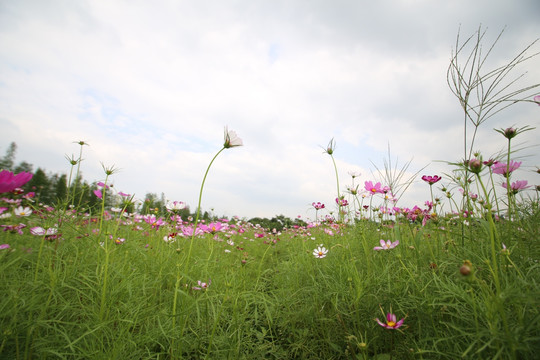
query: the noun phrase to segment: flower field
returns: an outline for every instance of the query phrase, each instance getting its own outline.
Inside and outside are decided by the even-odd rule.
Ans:
[[[201,198],[210,168],[221,152],[245,145],[238,135],[225,127],[223,146],[211,160],[202,182],[196,212],[191,214],[182,200],[171,201],[161,207],[136,207],[132,195],[114,190],[109,183],[117,170],[104,167],[104,178],[89,188],[78,183],[83,145],[79,158],[68,159],[72,167],[63,192],[54,203],[44,203],[30,186],[34,174],[3,169],[0,173],[0,350],[1,359],[525,359],[536,359],[540,350],[540,215],[539,188],[513,176],[522,165],[512,148],[515,137],[534,128],[513,126],[495,131],[506,151],[496,158],[484,159],[479,152],[473,152],[474,141],[466,137],[464,159],[448,165],[448,174],[415,174],[408,179],[389,168],[381,179],[358,182],[359,173],[351,173],[352,185],[342,187],[334,159],[337,155],[333,138],[323,150],[332,159],[336,176],[336,202],[328,205],[313,199],[314,219],[273,219],[272,226],[262,221],[201,215]],[[499,91],[473,107],[463,95],[493,78],[492,72],[487,78],[473,79],[482,72],[470,70],[474,76],[452,76],[452,70],[462,75],[468,68],[457,66],[457,53],[449,69],[450,84],[474,130],[487,120],[482,110],[509,100]],[[397,206],[398,198],[417,177],[429,189],[431,197],[410,208]],[[540,96],[524,99],[537,107]],[[499,68],[503,77],[509,69]]]
[[[540,212],[538,198],[519,197],[528,184],[518,181],[509,186],[511,175],[522,163],[471,160],[458,169],[475,176],[461,186],[476,183],[484,190],[484,196],[459,188],[466,210],[441,213],[442,200],[435,198],[411,209],[390,206],[393,195],[392,187],[366,180],[363,189],[353,185],[335,199],[339,213],[332,217],[322,202],[312,202],[317,219],[272,229],[237,218],[199,220],[199,212],[184,219],[180,214],[186,205],[180,201],[169,202],[164,210],[145,214],[127,212],[133,199],[129,194],[115,193],[115,206],[105,206],[107,197],[114,197],[107,183],[114,170],[105,168],[105,182],[99,182],[92,194],[100,201],[92,209],[76,208],[69,200],[54,207],[38,202],[33,193],[21,189],[33,174],[2,171],[2,224],[0,262],[2,278],[1,318],[2,328],[0,351],[2,358],[131,359],[189,358],[273,359],[414,359],[497,358],[532,359],[539,350],[540,320],[538,301]],[[493,174],[504,177],[503,190],[508,190],[504,202],[486,190],[482,177],[490,179],[488,185],[494,187]],[[220,152],[243,142],[226,129],[224,146]],[[431,189],[442,177],[423,175],[422,179]],[[512,128],[502,134],[514,133],[520,131]],[[448,195],[457,210],[461,206]],[[325,153],[333,155],[332,146]]]

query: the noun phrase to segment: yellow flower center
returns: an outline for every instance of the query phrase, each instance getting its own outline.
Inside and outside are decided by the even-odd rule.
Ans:
[[[319,251],[318,254],[319,256],[323,256],[323,252],[321,251]]]
[[[397,324],[396,323],[392,321],[388,321],[387,324],[388,326],[393,327]]]

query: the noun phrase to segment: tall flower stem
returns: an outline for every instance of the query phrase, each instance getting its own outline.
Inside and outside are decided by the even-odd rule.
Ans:
[[[243,144],[242,140],[238,137],[234,131],[230,131],[225,127],[224,146],[215,154],[207,168],[201,184],[199,195],[196,218],[193,226],[192,235],[190,240],[190,244],[187,256],[185,260],[184,274],[187,274],[189,269],[189,262],[191,255],[199,219],[201,206],[201,203],[204,185],[211,166],[220,153],[224,150],[233,147],[242,146]],[[180,270],[180,264],[178,261],[177,266],[177,276],[174,293],[172,315],[172,322],[173,330],[176,326],[177,308],[179,288],[182,277],[182,274]],[[174,351],[174,345],[172,350]]]
[[[212,159],[210,163],[207,168],[202,181],[200,190],[199,194],[197,210],[196,217],[194,222],[192,236],[191,235],[190,245],[187,256],[186,263],[185,272],[187,272],[189,265],[189,260],[191,255],[193,243],[195,237],[199,219],[201,206],[202,197],[204,185],[211,166],[215,160],[222,151],[226,149],[224,146]]]
[[[509,137],[508,141],[507,162],[507,167],[505,177],[506,177],[507,193],[507,200],[508,204],[507,211],[508,221],[510,222],[511,220],[512,208],[511,194],[512,195],[511,189],[510,178],[511,175],[510,170],[510,164],[511,144],[511,140]]]
[[[325,150],[323,147],[325,153],[327,153],[331,157],[333,164],[335,172],[337,185],[337,197],[340,201],[342,199],[341,198],[339,186],[339,179],[337,167],[335,160],[333,156],[333,153],[335,149],[335,143],[334,139],[331,139]],[[338,209],[338,218],[341,223],[343,216],[343,215],[341,211],[340,204],[339,200],[337,203]]]
[[[196,217],[193,225],[192,234],[189,247],[187,256],[185,260],[184,274],[187,274],[189,267],[189,261],[191,256],[193,245],[194,240],[196,233],[200,212],[203,191],[205,182],[211,166],[215,160],[222,151],[226,149],[224,146],[222,149],[218,151],[211,161],[207,168],[202,181],[200,190],[199,194],[197,210]],[[182,278],[180,268],[180,264],[177,264],[177,277],[175,286],[175,290],[173,300],[173,306],[172,313],[173,319],[172,323],[174,329],[175,328],[177,311],[178,292],[180,284]]]
[[[110,254],[108,246],[109,242],[106,237],[104,240],[105,260],[103,272],[103,280],[101,295],[99,316],[100,320],[103,320],[104,311],[105,311],[106,294],[108,278],[108,270],[109,260]],[[107,174],[104,183],[102,195],[102,202],[98,237],[101,237],[103,233],[102,229],[105,209],[106,191],[108,178],[110,174],[106,171]]]
[[[338,172],[335,160],[332,154],[330,154],[334,167],[336,177],[337,189],[337,195],[341,200],[339,184],[339,179]]]

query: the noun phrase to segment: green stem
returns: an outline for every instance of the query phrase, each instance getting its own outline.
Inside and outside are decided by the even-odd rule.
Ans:
[[[211,166],[217,157],[226,147],[223,147],[212,159],[206,170],[205,174],[203,178],[199,194],[199,196],[196,217],[194,222],[192,235],[190,240],[190,244],[187,257],[185,261],[185,267],[184,274],[187,274],[189,269],[189,261],[191,256],[193,245],[195,235],[198,224],[198,220],[200,215],[200,210],[203,191],[204,185]],[[178,290],[180,285],[181,279],[180,264],[177,263],[177,277],[173,301],[172,317],[172,324],[174,330],[176,323],[177,308]]]
[[[99,317],[100,320],[103,320],[103,317],[105,309],[106,295],[108,276],[109,251],[107,238],[102,236],[103,232],[102,231],[104,216],[105,207],[106,193],[107,183],[109,175],[107,174],[105,179],[103,188],[102,193],[102,201],[100,221],[98,235],[98,239],[102,238],[104,239],[105,259],[104,267],[103,272],[103,283],[102,287]]]
[[[337,193],[338,201],[342,201],[341,200],[339,185],[339,179],[337,167],[335,161],[335,160],[332,154],[330,154],[334,166],[336,177],[337,189]],[[337,203],[338,209],[338,218],[341,222],[343,216],[341,210],[340,202]]]
[[[486,199],[486,203],[488,212],[487,215],[489,226],[489,233],[491,245],[491,249],[492,265],[494,279],[497,292],[497,295],[500,295],[501,291],[499,277],[497,261],[497,255],[495,242],[496,234],[496,230],[495,225],[493,219],[492,208],[491,204],[488,199],[486,189],[483,183],[479,174],[476,175],[484,193]]]
[[[510,174],[510,159],[511,141],[512,140],[508,139],[508,144],[507,161],[507,165],[505,177],[506,177],[506,181],[508,208],[507,213],[508,211],[508,221],[511,221],[511,213],[512,211],[511,206],[512,208],[511,201],[511,195]]]

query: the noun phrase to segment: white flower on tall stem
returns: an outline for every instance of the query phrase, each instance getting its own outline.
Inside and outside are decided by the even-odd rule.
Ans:
[[[318,258],[323,258],[327,255],[328,251],[322,244],[321,245],[317,247],[317,248],[313,250],[313,255]]]
[[[180,201],[169,201],[166,206],[166,209],[170,211],[175,211],[184,209],[186,206],[184,202]]]
[[[224,148],[228,148],[240,146],[243,146],[243,142],[241,138],[239,138],[235,131],[230,130],[229,131],[227,126],[225,127],[224,142]]]

